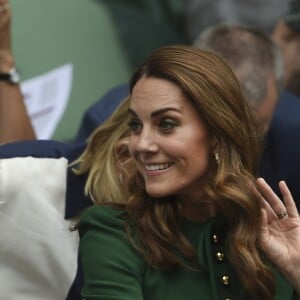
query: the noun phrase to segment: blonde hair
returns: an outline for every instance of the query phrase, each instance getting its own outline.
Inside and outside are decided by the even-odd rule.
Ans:
[[[85,187],[85,193],[90,196],[94,203],[98,204],[103,203],[125,203],[127,199],[123,186],[120,182],[120,174],[126,177],[126,170],[122,166],[125,160],[129,159],[129,155],[127,147],[129,132],[128,125],[129,115],[128,113],[129,101],[128,97],[120,104],[111,117],[95,130],[89,139],[86,149],[80,157],[72,164],[75,174],[79,175],[88,174],[87,181]]]

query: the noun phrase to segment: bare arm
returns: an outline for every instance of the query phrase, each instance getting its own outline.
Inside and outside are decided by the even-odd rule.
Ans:
[[[23,100],[19,85],[17,84],[12,84],[6,81],[0,80],[0,144],[20,140],[24,140],[35,139],[35,134]],[[8,73],[10,69],[14,66],[14,61],[11,46],[10,30],[11,16],[10,8],[7,0],[0,0],[0,73]]]

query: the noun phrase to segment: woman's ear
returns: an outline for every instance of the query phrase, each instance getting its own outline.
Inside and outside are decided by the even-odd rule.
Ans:
[[[211,146],[212,152],[214,152],[218,150],[218,142],[215,136],[214,135],[211,139]]]

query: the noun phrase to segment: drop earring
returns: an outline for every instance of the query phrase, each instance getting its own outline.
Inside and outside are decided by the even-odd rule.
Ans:
[[[218,153],[216,152],[214,153],[215,159],[216,161],[219,166],[219,164],[220,158]]]

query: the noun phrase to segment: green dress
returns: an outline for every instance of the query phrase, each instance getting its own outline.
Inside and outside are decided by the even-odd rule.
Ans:
[[[82,292],[82,297],[87,300],[91,299],[108,300],[208,300],[230,299],[239,300],[250,299],[226,259],[223,246],[218,236],[214,235],[213,230],[214,219],[201,223],[185,221],[181,224],[181,230],[186,237],[197,249],[198,258],[201,263],[201,270],[193,270],[183,266],[173,271],[164,271],[151,267],[145,260],[131,245],[124,230],[124,212],[108,206],[93,206],[85,211],[82,215],[78,226],[80,237],[80,256],[84,273],[84,286]],[[286,300],[293,299],[293,290],[281,275],[276,272],[276,300]]]

